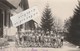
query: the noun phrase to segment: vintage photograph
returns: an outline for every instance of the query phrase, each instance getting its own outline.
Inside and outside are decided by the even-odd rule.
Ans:
[[[80,51],[80,0],[0,0],[0,51]],[[23,24],[17,25],[19,26],[14,27],[11,19],[10,19],[11,17],[16,15],[24,11],[33,7],[36,6],[39,11],[39,17],[38,15],[35,19],[31,19]],[[26,19],[28,16],[29,15],[26,15]],[[33,17],[31,14],[30,18]],[[17,17],[16,20],[17,22],[19,19],[17,21]]]

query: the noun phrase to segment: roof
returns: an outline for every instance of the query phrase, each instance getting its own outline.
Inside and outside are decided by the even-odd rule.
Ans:
[[[0,0],[0,2],[1,2],[10,7],[11,8],[17,9],[16,8],[15,6],[14,6],[6,0]]]
[[[17,8],[19,5],[21,1],[22,0],[7,0],[7,1]]]

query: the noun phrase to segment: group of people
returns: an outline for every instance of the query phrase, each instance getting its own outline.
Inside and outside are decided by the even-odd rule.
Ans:
[[[44,47],[45,46],[46,47],[50,46],[49,47],[59,48],[57,47],[62,47],[63,43],[63,38],[59,37],[53,38],[50,37],[52,36],[43,36],[33,35],[29,36],[30,34],[26,36],[25,35],[21,37],[20,37],[19,41],[22,41],[20,42],[25,41],[23,43],[27,45],[25,46],[29,45],[31,46]],[[32,45],[30,45],[30,44],[31,44]],[[35,45],[34,46],[34,44],[35,44]]]

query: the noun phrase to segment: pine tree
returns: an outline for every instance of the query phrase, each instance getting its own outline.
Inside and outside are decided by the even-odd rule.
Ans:
[[[41,26],[45,33],[48,31],[50,33],[51,30],[53,25],[53,20],[51,10],[48,5],[47,5],[44,11],[43,10],[43,15],[41,21]]]
[[[75,9],[73,17],[69,19],[69,22],[68,25],[69,23],[68,27],[69,25],[68,29],[68,33],[66,37],[67,41],[68,41],[73,44],[79,46],[80,46],[80,1],[78,1],[78,5]],[[67,24],[67,23],[66,22],[66,24]]]

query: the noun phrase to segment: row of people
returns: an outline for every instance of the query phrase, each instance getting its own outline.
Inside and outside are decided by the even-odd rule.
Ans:
[[[45,46],[43,45],[47,46],[49,46],[44,44],[49,44],[50,46],[57,47],[61,47],[63,44],[63,39],[61,38],[56,37],[56,38],[47,37],[46,35],[46,37],[42,36],[21,36],[23,37],[19,37],[21,38],[19,39],[21,43],[22,41],[24,45],[25,43],[27,45],[29,43],[34,43],[31,45],[36,44],[38,46]],[[24,41],[25,42],[23,42],[23,41]]]

